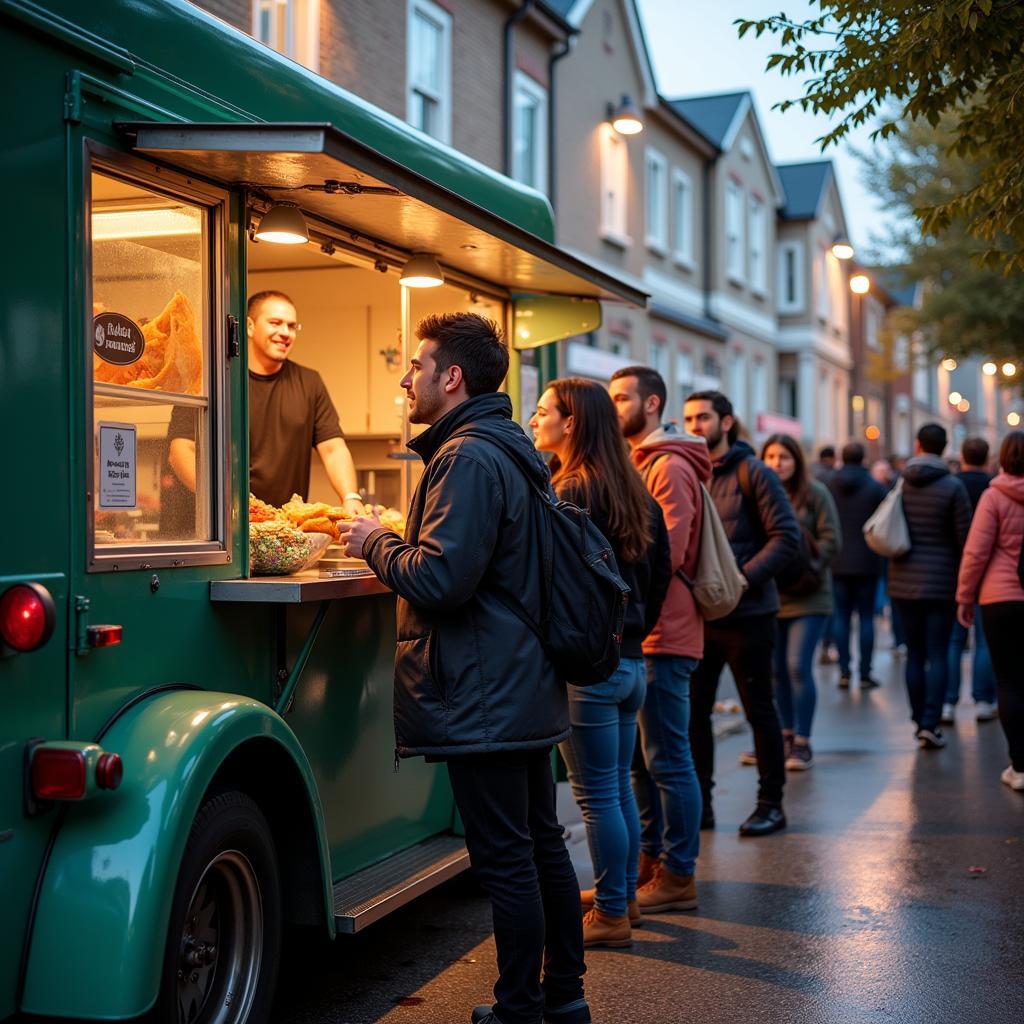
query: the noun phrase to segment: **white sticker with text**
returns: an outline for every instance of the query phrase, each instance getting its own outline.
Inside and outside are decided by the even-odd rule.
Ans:
[[[100,423],[98,427],[99,433],[99,509],[134,509],[137,503],[136,490],[136,429],[134,425],[114,423]]]

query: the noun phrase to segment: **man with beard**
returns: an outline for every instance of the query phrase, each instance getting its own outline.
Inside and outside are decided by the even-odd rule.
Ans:
[[[749,585],[735,610],[724,618],[704,624],[704,658],[692,680],[693,706],[690,735],[703,795],[703,828],[714,828],[711,792],[713,785],[714,751],[711,717],[721,670],[727,663],[733,674],[743,708],[753,732],[759,779],[757,807],[738,829],[743,836],[762,836],[786,827],[782,801],[785,778],[785,756],[781,728],[773,698],[772,651],[775,639],[775,616],[781,604],[773,577],[799,554],[801,533],[780,479],[757,458],[748,443],[737,439],[738,427],[730,400],[717,390],[691,393],[683,406],[686,430],[705,438],[712,462],[711,493],[737,562]]]
[[[687,580],[695,577],[701,532],[702,486],[710,481],[711,465],[705,440],[661,426],[667,391],[662,376],[650,368],[635,365],[615,372],[608,387],[633,461],[663,513],[669,537],[673,575],[657,624],[643,641],[648,691],[638,718],[640,740],[634,760],[633,783],[642,825],[637,901],[642,913],[696,909],[695,869],[700,840],[701,794],[690,747],[690,679],[703,653],[703,620]]]
[[[398,639],[395,668],[396,756],[445,761],[476,876],[491,898],[499,972],[494,1005],[474,1009],[473,1024],[588,1024],[592,1018],[583,995],[583,935],[579,887],[557,818],[549,751],[570,732],[566,688],[522,614],[540,617],[543,565],[539,549],[545,513],[528,478],[550,492],[548,467],[512,416],[511,400],[497,391],[508,370],[509,354],[496,324],[475,314],[456,313],[424,318],[416,329],[420,342],[401,384],[408,396],[410,422],[429,425],[409,446],[426,464],[409,509],[405,540],[366,517],[338,525],[350,556],[363,557],[380,579],[398,594]],[[515,460],[506,451],[510,446],[521,454]]]

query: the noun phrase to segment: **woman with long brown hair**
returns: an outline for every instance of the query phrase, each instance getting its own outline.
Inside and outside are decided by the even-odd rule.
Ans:
[[[789,498],[802,533],[801,555],[777,580],[781,604],[777,619],[777,640],[774,652],[774,679],[775,695],[783,730],[787,770],[807,770],[813,763],[810,736],[817,695],[813,672],[814,654],[832,610],[832,584],[829,566],[841,543],[838,513],[833,498],[825,485],[809,475],[799,443],[788,434],[773,434],[765,441],[761,454],[762,461],[778,475]]]
[[[631,945],[631,922],[640,922],[635,900],[640,840],[639,817],[631,783],[631,766],[637,739],[637,713],[644,703],[646,678],[641,642],[657,621],[671,575],[668,538],[662,515],[630,460],[612,401],[603,387],[593,381],[571,378],[553,381],[541,397],[530,424],[538,450],[551,453],[552,484],[559,498],[586,508],[613,548],[620,573],[632,590],[625,619],[619,667],[606,682],[586,687],[569,686],[571,736],[560,745],[573,790],[584,817],[595,874],[595,890],[581,893],[587,912],[584,918],[584,945],[621,947]]]

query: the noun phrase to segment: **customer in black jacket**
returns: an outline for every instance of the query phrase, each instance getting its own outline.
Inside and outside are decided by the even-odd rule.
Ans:
[[[914,457],[908,461],[903,471],[902,504],[910,535],[911,551],[890,561],[889,593],[899,608],[907,639],[906,683],[918,744],[926,750],[946,746],[939,724],[948,678],[948,654],[955,613],[955,591],[960,559],[970,525],[970,504],[966,489],[940,457],[947,444],[946,431],[940,424],[926,424],[918,431]]]
[[[496,392],[508,369],[508,352],[497,325],[473,313],[426,317],[416,328],[420,343],[401,384],[408,396],[410,421],[430,426],[409,444],[426,464],[409,509],[405,539],[364,517],[342,530],[349,555],[361,556],[398,597],[398,640],[395,670],[396,758],[420,754],[445,760],[473,866],[491,899],[499,972],[493,1007],[478,1008],[473,1018],[481,1024],[535,1024],[552,1012],[565,1024],[589,1024],[590,1014],[582,993],[583,953],[579,888],[556,815],[549,751],[570,732],[566,690],[532,630],[508,607],[511,601],[538,610],[541,597],[540,540],[544,513],[519,463],[488,437],[517,448],[536,482],[549,487],[547,467],[513,417],[509,398]]]
[[[878,686],[871,674],[874,643],[874,615],[879,578],[884,569],[883,559],[868,547],[863,536],[863,526],[885,496],[886,490],[863,465],[865,450],[862,444],[851,442],[842,448],[843,465],[827,483],[838,510],[844,544],[832,564],[835,612],[833,618],[839,654],[840,688],[849,688],[851,676],[851,617],[855,611],[859,621],[859,673],[861,690]]]
[[[705,438],[713,466],[711,494],[748,587],[736,609],[728,617],[705,623],[704,659],[692,677],[691,743],[703,794],[703,828],[715,826],[710,794],[713,786],[714,752],[711,716],[720,675],[725,663],[730,666],[748,722],[752,727],[759,774],[758,801],[754,811],[739,828],[742,836],[760,836],[785,827],[782,799],[785,778],[783,737],[773,697],[772,652],[775,635],[775,616],[781,604],[773,577],[799,553],[801,533],[780,479],[757,458],[748,444],[737,440],[738,427],[728,397],[714,390],[690,394],[683,409],[686,430]]]

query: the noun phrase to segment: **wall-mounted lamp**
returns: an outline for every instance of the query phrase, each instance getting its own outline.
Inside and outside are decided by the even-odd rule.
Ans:
[[[632,102],[628,95],[624,94],[619,107],[615,108],[609,103],[607,107],[607,119],[615,131],[622,135],[635,135],[643,131],[644,126],[641,113]]]
[[[419,253],[412,256],[406,263],[400,275],[400,284],[406,287],[423,288],[437,287],[444,283],[443,272],[434,257],[425,253]]]
[[[254,236],[257,240],[278,244],[303,244],[309,241],[308,229],[303,216],[296,204],[288,202],[277,202],[264,214]]]
[[[854,248],[848,239],[843,234],[838,234],[834,239],[831,250],[833,255],[838,259],[843,261],[852,259],[854,255]]]
[[[952,357],[945,357],[941,363],[941,367],[948,372],[952,372],[957,369],[957,360]]]
[[[854,294],[861,295],[867,294],[870,290],[870,278],[865,274],[859,273],[852,276],[849,281],[849,287]]]

